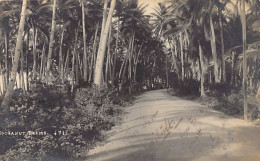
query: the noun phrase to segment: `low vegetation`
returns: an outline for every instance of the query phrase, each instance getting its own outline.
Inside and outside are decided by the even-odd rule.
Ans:
[[[123,111],[123,105],[126,105],[123,95],[113,88],[108,88],[107,86],[82,88],[77,89],[75,93],[68,93],[61,88],[56,86],[43,84],[38,84],[36,88],[32,93],[24,94],[19,91],[15,91],[10,104],[10,113],[1,114],[1,120],[5,120],[1,122],[0,131],[3,132],[13,132],[8,135],[1,134],[0,141],[0,153],[2,156],[1,160],[47,160],[57,158],[65,160],[72,160],[84,153],[94,146],[96,142],[105,139],[101,132],[108,130],[118,122]],[[26,134],[22,134],[22,132],[26,132]],[[20,132],[19,134],[14,132]]]

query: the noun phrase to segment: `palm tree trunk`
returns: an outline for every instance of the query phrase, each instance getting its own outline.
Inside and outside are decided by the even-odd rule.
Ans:
[[[78,52],[75,51],[76,67],[75,65],[75,69],[76,74],[75,81],[76,79],[75,84],[77,87],[79,84],[79,56]]]
[[[258,105],[258,118],[260,118],[260,80],[258,83],[258,90],[256,96],[257,101]]]
[[[24,92],[25,92],[24,79],[24,73],[23,75],[24,71],[23,69],[24,67],[23,63],[24,61],[24,56],[23,52],[21,52],[21,56],[20,61],[21,65],[20,66],[20,71],[21,83],[21,87],[23,91]]]
[[[245,0],[242,0],[242,4],[241,17],[242,28],[243,38],[243,87],[244,103],[244,119],[247,120],[248,110],[247,103],[248,105],[247,100],[247,64],[246,47],[246,19],[245,4]]]
[[[84,81],[87,82],[87,77],[88,79],[87,75],[88,74],[87,71],[88,73],[87,65],[87,51],[86,38],[86,34],[85,19],[85,10],[84,1],[82,0],[82,19],[83,35],[83,46],[84,44],[83,53],[83,66],[84,64],[83,73]]]
[[[5,66],[6,74],[7,84],[9,81],[9,68],[8,61],[9,47],[9,43],[8,32],[5,32],[4,37],[5,35]]]
[[[132,38],[130,41],[129,51],[129,55],[128,59],[129,63],[128,70],[128,77],[131,82],[132,80],[132,60],[134,49],[135,35],[135,33],[133,33]]]
[[[235,51],[232,51],[231,54],[232,55],[231,58],[231,79],[230,84],[233,85],[234,81],[234,71],[235,63],[234,65],[235,59],[234,61],[235,57]]]
[[[109,77],[109,71],[110,61],[111,55],[110,51],[111,39],[111,34],[112,30],[111,29],[111,25],[110,27],[109,34],[107,48],[108,48],[107,53],[106,65],[105,72],[105,81],[108,82],[111,77]]]
[[[69,72],[69,70],[68,69],[70,69],[68,68],[68,63],[69,63],[69,54],[70,54],[70,50],[69,49],[67,50],[67,56],[66,56],[65,64],[64,64],[64,70],[63,70],[64,76],[63,79],[65,79],[66,76],[66,80]],[[64,80],[63,81],[64,81]]]
[[[120,69],[119,74],[119,78],[121,81],[123,77],[123,73],[125,72],[123,72],[125,64],[126,64],[127,60],[126,58],[122,63]]]
[[[142,43],[136,57],[134,60],[134,71],[133,69],[134,75],[134,82],[138,81],[136,80],[137,72],[137,67],[139,59],[140,53],[141,55],[141,50],[143,46],[143,41]]]
[[[15,83],[16,76],[18,68],[19,60],[22,48],[23,42],[23,37],[25,21],[26,16],[27,0],[23,0],[21,15],[19,26],[19,27],[16,44],[15,51],[14,61],[13,64],[11,74],[11,79],[8,86],[7,91],[2,102],[2,106],[4,109],[4,111],[9,111],[9,107],[8,106],[10,102],[10,98],[13,93],[13,91]]]
[[[223,30],[223,26],[221,14],[221,10],[219,8],[219,17],[220,29],[221,45],[221,56],[222,64],[221,62],[222,66],[222,80],[225,84],[226,82],[226,68],[224,55],[225,53],[224,49],[224,45]]]
[[[62,31],[60,43],[59,58],[59,69],[61,81],[62,84],[64,84],[64,65],[62,51],[62,46],[64,37],[64,33],[65,29],[63,27]]]
[[[185,73],[184,69],[185,71],[184,66],[184,59],[183,46],[183,42],[182,33],[179,34],[180,40],[179,38],[180,43],[181,57],[181,63],[182,71],[182,75],[181,79],[182,77],[182,81],[184,81],[185,75],[184,71]]]
[[[29,89],[29,73],[28,62],[29,48],[29,29],[27,29],[27,31],[25,32],[27,32],[26,47],[26,54],[25,58],[26,60],[25,59],[26,63],[26,91],[30,90]]]
[[[210,21],[211,35],[210,39],[211,43],[212,55],[213,59],[214,71],[215,83],[220,83],[219,75],[218,70],[217,54],[216,49],[216,41],[214,27],[212,17],[212,15],[210,15]]]
[[[52,62],[52,55],[54,43],[54,37],[56,22],[56,6],[57,0],[54,0],[53,5],[52,21],[51,29],[50,38],[49,47],[47,61],[46,75],[47,79],[47,81],[46,79],[47,83],[49,82],[50,72],[50,70]]]
[[[112,82],[116,81],[115,80],[116,75],[115,77],[116,64],[117,56],[118,48],[119,36],[119,32],[120,26],[119,28],[120,23],[119,25],[119,18],[117,21],[117,30],[116,41],[116,45],[114,55],[113,67],[112,72]]]
[[[74,75],[75,69],[75,52],[77,51],[73,50],[72,63],[72,69],[71,73],[72,85],[71,92],[75,91],[74,90],[75,80],[75,73]]]
[[[98,52],[96,64],[95,70],[94,83],[98,86],[100,86],[102,84],[102,80],[103,66],[105,54],[106,49],[106,45],[109,31],[112,20],[114,9],[116,5],[116,0],[112,0],[108,16],[104,30],[104,32],[103,32],[100,40]]]
[[[39,75],[42,80],[44,76],[45,59],[45,42],[42,49],[41,61],[40,68],[40,75]]]
[[[204,69],[205,67],[203,57],[203,53],[200,42],[199,43],[199,52],[200,62],[200,66],[201,80],[201,97],[205,97],[204,83],[205,77],[205,73]]]
[[[99,23],[97,23],[96,31],[95,32],[95,36],[93,42],[94,40],[92,50],[92,54],[90,66],[89,80],[87,81],[91,82],[92,81],[93,69],[94,64],[96,57],[97,42],[97,36],[99,27]]]
[[[209,82],[211,85],[213,81],[212,80],[212,71],[210,69],[209,74]]]
[[[168,91],[169,85],[169,78],[168,65],[168,57],[166,54],[166,87]]]
[[[37,34],[38,36],[37,30],[34,26],[33,28],[33,81],[35,79],[36,75],[36,67],[37,59],[36,61],[37,47],[36,49],[37,45],[37,36],[38,38]]]
[[[2,66],[0,62],[0,97],[4,92],[4,77],[5,77],[2,70]]]

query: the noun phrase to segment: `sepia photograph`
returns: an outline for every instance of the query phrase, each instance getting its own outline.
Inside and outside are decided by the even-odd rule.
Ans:
[[[260,0],[0,0],[0,161],[260,161]]]

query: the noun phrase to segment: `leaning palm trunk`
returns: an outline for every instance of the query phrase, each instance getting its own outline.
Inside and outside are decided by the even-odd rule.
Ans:
[[[216,47],[216,41],[214,28],[213,24],[212,15],[210,15],[210,21],[211,35],[210,39],[211,43],[211,47],[213,60],[214,70],[215,83],[220,83],[219,75],[218,70],[217,56]]]
[[[108,16],[104,30],[104,31],[105,32],[101,33],[101,37],[100,41],[99,46],[97,57],[96,65],[95,69],[94,82],[97,86],[101,86],[102,82],[103,65],[104,61],[106,45],[109,31],[113,15],[114,9],[116,4],[116,0],[112,0]]]
[[[247,102],[247,64],[246,47],[246,21],[245,4],[245,0],[242,0],[242,4],[241,17],[242,26],[243,40],[243,87],[244,103],[244,119],[247,120],[248,111]]]
[[[25,21],[26,16],[27,0],[23,0],[21,15],[19,26],[19,27],[16,44],[15,51],[14,61],[13,64],[11,74],[11,78],[8,86],[7,91],[5,95],[2,104],[2,106],[6,112],[7,110],[8,112],[9,108],[8,106],[10,102],[10,98],[13,93],[13,91],[15,83],[16,76],[18,68],[19,61],[20,55],[22,48],[23,40],[23,36]]]
[[[56,22],[56,6],[57,0],[54,0],[53,5],[52,21],[52,23],[50,37],[49,47],[47,61],[47,65],[46,72],[47,82],[49,82],[50,76],[50,71],[52,60],[52,55],[54,43],[54,37]]]

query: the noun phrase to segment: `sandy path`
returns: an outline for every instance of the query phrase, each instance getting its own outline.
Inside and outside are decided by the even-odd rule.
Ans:
[[[127,108],[128,113],[124,119],[123,124],[114,128],[108,132],[109,137],[104,146],[99,146],[89,152],[88,156],[84,160],[97,161],[192,161],[260,161],[260,127],[256,126],[252,123],[249,123],[242,120],[230,117],[210,109],[195,102],[181,99],[170,95],[164,90],[158,90],[145,93],[138,97],[133,106]]]

